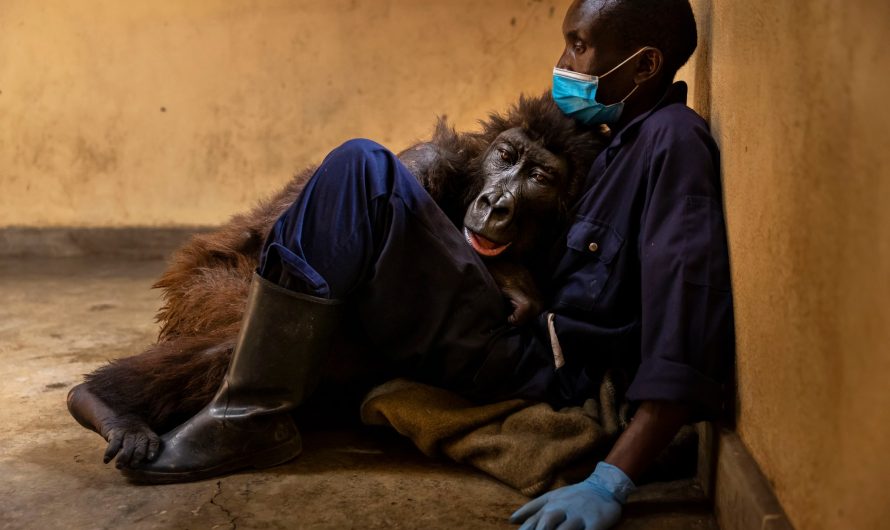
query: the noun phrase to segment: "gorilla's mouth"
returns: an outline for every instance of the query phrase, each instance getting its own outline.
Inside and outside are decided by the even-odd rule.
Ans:
[[[467,241],[477,253],[487,257],[493,257],[498,255],[505,251],[512,243],[499,244],[487,239],[480,235],[464,227],[464,234]]]

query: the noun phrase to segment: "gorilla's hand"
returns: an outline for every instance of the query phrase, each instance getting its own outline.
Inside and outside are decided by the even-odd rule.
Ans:
[[[488,268],[503,294],[514,308],[508,319],[509,323],[516,326],[521,325],[539,314],[542,309],[539,293],[530,272],[524,267],[518,264],[504,261],[495,261],[488,264]]]
[[[154,460],[159,452],[160,444],[160,438],[139,416],[129,415],[115,416],[104,421],[100,433],[108,443],[103,459],[103,463],[108,463],[117,456],[115,464],[118,469],[131,466],[142,462]]]
[[[117,456],[116,466],[120,468],[146,460],[153,460],[159,451],[160,439],[143,419],[133,414],[118,414],[89,390],[85,384],[80,384],[71,389],[67,398],[68,411],[81,425],[100,434],[108,443],[103,460],[106,464]]]

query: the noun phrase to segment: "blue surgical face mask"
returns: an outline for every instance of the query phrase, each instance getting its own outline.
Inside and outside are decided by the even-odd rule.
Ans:
[[[558,107],[567,115],[585,124],[601,123],[608,124],[615,124],[619,119],[624,107],[624,102],[637,90],[638,84],[618,103],[606,105],[596,100],[596,94],[600,79],[617,70],[647,48],[642,48],[601,76],[583,74],[559,68],[554,68],[552,94],[554,100]]]

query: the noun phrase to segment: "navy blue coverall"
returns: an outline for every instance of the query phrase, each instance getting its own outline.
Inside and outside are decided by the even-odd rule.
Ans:
[[[278,219],[265,244],[258,273],[286,287],[318,296],[347,300],[354,307],[375,352],[405,375],[482,400],[524,396],[562,405],[580,402],[594,394],[598,378],[606,368],[620,367],[631,377],[627,395],[631,401],[666,400],[688,403],[696,419],[713,417],[721,410],[735,343],[727,247],[719,177],[719,153],[705,122],[685,104],[686,84],[674,83],[660,103],[621,129],[593,163],[568,227],[549,255],[551,275],[540,285],[547,311],[523,327],[508,326],[503,297],[481,260],[413,176],[390,151],[368,140],[351,140],[328,154],[298,200]]]

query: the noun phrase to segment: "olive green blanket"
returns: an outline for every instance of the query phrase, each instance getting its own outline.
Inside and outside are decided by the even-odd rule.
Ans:
[[[592,471],[596,462],[604,457],[626,424],[627,405],[607,373],[600,386],[599,399],[589,399],[581,406],[555,410],[548,404],[516,399],[483,405],[475,404],[449,391],[403,379],[392,380],[373,389],[366,397],[361,407],[361,419],[367,425],[390,426],[410,439],[427,456],[443,456],[476,468],[517,489],[527,496],[534,496],[556,487],[583,479]]]

